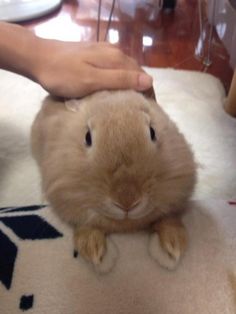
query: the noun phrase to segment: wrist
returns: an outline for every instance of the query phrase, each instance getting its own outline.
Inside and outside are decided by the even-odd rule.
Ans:
[[[21,64],[20,73],[21,74],[27,77],[36,82],[38,81],[37,79],[37,75],[40,59],[41,39],[38,37],[33,33],[29,34],[27,38],[25,38],[24,49],[22,52],[21,60],[22,60]]]
[[[34,53],[34,44],[36,37],[32,32],[20,26],[13,24],[8,23],[0,22],[0,67],[6,70],[8,70],[31,78],[31,68],[33,64],[32,60]]]
[[[41,71],[43,70],[44,60],[43,60],[47,53],[45,45],[45,40],[39,37],[35,36],[32,40],[31,45],[32,52],[29,56],[28,71],[31,79],[38,83],[39,83],[40,80],[39,79],[41,75]]]
[[[60,42],[56,40],[46,39],[38,37],[35,36],[34,45],[34,52],[32,56],[31,57],[31,78],[36,82],[40,84],[44,87],[45,83],[52,74],[53,76],[53,71],[55,71],[54,64],[57,56],[57,52],[60,45]]]

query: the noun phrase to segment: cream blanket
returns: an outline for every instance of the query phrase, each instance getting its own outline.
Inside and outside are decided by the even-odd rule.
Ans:
[[[232,314],[236,312],[236,205],[227,203],[236,196],[236,120],[228,116],[223,109],[225,94],[221,83],[214,77],[201,73],[168,69],[146,69],[153,75],[157,100],[177,124],[192,146],[198,163],[198,183],[191,207],[185,218],[190,240],[188,249],[177,270],[171,272],[162,268],[150,258],[147,249],[148,235],[144,233],[128,235],[112,235],[111,239],[117,248],[118,260],[114,269],[106,275],[95,274],[79,257],[73,257],[71,230],[59,221],[48,208],[5,209],[0,211],[0,314],[13,314],[25,311],[36,314],[111,314],[178,314]],[[29,130],[33,119],[40,107],[40,103],[46,93],[35,83],[7,72],[0,71],[0,206],[20,206],[42,203],[39,173],[30,155],[29,144]]]

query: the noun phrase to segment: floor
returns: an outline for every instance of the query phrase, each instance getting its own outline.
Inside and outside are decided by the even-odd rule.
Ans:
[[[116,3],[111,24],[107,36],[108,41],[118,46],[128,54],[137,59],[140,64],[153,67],[172,67],[178,69],[183,69],[203,71],[210,73],[220,78],[228,91],[234,70],[229,66],[229,58],[215,31],[213,35],[212,47],[210,56],[212,63],[209,67],[204,66],[199,55],[199,48],[203,48],[199,28],[198,0],[177,0],[177,5],[174,11],[165,11],[158,12],[158,6],[153,4],[157,1],[137,0],[118,0]],[[22,24],[34,30],[37,35],[48,38],[55,38],[65,40],[80,40],[85,41],[97,39],[97,30],[98,0],[69,0],[64,2],[61,8],[52,14],[44,18]],[[112,0],[102,0],[100,31],[99,37],[101,41],[106,37],[106,33]],[[206,32],[209,36],[209,26],[205,17],[204,22]]]

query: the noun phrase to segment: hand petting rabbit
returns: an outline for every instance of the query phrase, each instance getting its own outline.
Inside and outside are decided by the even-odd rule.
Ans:
[[[187,242],[187,234],[181,218],[186,209],[194,188],[196,179],[196,168],[192,152],[184,137],[167,115],[155,101],[135,91],[126,91],[108,91],[98,92],[79,100],[71,100],[64,102],[48,97],[45,101],[32,126],[32,151],[41,171],[43,190],[49,203],[62,220],[70,224],[74,230],[74,238],[76,247],[83,258],[102,271],[107,271],[113,267],[115,260],[109,257],[109,251],[115,250],[109,238],[109,234],[119,232],[132,232],[146,229],[150,231],[150,238],[149,249],[151,256],[163,266],[174,270],[186,248]]]

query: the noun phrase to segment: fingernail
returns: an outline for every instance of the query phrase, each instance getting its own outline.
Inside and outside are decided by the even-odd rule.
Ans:
[[[138,89],[141,90],[145,90],[151,87],[153,82],[153,81],[152,77],[144,73],[141,73],[138,78]]]

